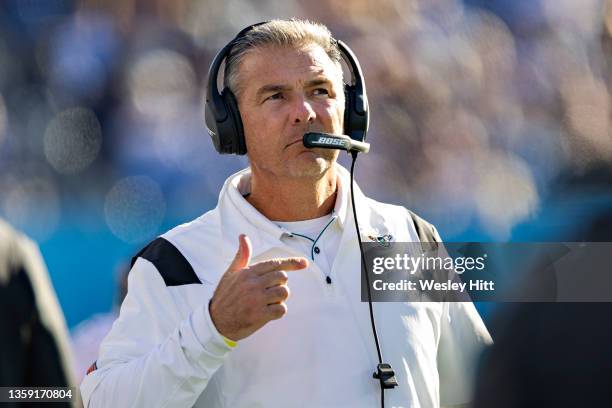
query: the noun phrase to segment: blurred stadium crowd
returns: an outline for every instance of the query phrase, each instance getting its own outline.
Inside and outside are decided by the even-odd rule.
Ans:
[[[192,219],[215,205],[219,188],[227,176],[248,164],[244,157],[218,157],[203,125],[202,94],[208,66],[215,52],[246,25],[276,17],[308,18],[324,23],[356,52],[365,74],[372,115],[369,136],[373,151],[360,159],[355,176],[365,192],[377,199],[407,206],[435,223],[446,240],[580,240],[586,224],[611,232],[610,218],[597,218],[612,206],[612,135],[611,131],[612,39],[612,1],[594,0],[378,0],[283,1],[133,0],[29,1],[7,0],[0,3],[0,216],[35,239],[40,245],[70,327],[94,313],[111,309],[115,281],[112,272],[154,236],[177,224]]]

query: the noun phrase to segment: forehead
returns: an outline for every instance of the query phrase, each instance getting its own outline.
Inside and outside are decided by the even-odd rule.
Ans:
[[[323,48],[313,44],[297,48],[285,46],[269,46],[256,48],[246,54],[239,68],[240,75],[244,90],[256,88],[263,84],[280,83],[292,84],[316,77],[325,77],[334,82],[339,81],[341,77],[341,69],[339,65],[331,60]]]

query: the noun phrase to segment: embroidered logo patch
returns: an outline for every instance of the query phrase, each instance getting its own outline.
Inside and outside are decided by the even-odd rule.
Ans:
[[[389,247],[391,242],[393,241],[393,236],[390,234],[387,234],[379,236],[373,235],[368,235],[368,237],[371,241],[380,243],[382,245],[386,247]]]

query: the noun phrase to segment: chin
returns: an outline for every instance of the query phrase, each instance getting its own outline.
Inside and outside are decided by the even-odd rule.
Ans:
[[[292,163],[288,168],[288,174],[292,177],[301,177],[316,178],[321,176],[332,167],[334,160],[325,157],[317,156],[315,157],[309,157],[308,160],[299,160],[299,162]]]

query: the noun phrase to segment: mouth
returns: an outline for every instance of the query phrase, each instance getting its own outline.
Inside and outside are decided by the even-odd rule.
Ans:
[[[289,143],[284,147],[287,148],[297,143],[301,143],[303,142],[303,138],[298,138],[300,139],[297,139]]]

